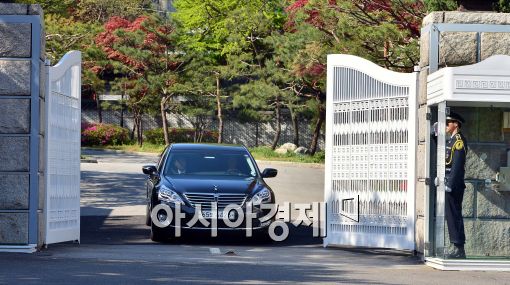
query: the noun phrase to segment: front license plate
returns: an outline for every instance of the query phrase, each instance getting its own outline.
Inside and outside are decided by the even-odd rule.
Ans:
[[[216,213],[214,213],[211,211],[202,211],[202,216],[206,219],[218,219],[219,216],[219,219],[223,219],[223,215],[224,215],[223,211],[218,211],[218,215],[216,217]],[[230,220],[235,220],[236,216],[236,212],[234,211],[230,211],[228,218]]]

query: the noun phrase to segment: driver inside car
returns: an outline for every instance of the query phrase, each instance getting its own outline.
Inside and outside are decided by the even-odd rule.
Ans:
[[[238,164],[237,159],[236,157],[229,157],[227,160],[227,168],[226,173],[229,174],[238,174],[236,175],[242,174],[240,169],[239,168]]]
[[[186,172],[186,161],[185,159],[181,157],[178,157],[173,160],[173,161],[171,169],[172,173],[177,174],[185,174]]]

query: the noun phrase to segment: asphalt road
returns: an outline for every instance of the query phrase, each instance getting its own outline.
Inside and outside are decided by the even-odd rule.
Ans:
[[[314,238],[310,227],[290,227],[290,237],[283,242],[266,244],[237,234],[212,238],[206,235],[194,236],[184,236],[181,240],[168,243],[153,243],[148,239],[149,230],[144,224],[143,185],[144,177],[141,173],[141,165],[156,160],[155,156],[89,152],[89,156],[98,158],[98,164],[82,164],[82,195],[81,244],[66,243],[53,245],[40,252],[33,254],[0,253],[0,284],[183,284],[401,284],[510,284],[510,273],[478,272],[442,272],[423,265],[418,258],[407,252],[380,249],[338,248],[323,248],[319,238]],[[283,201],[302,203],[322,200],[323,168],[261,162],[261,168],[272,166],[279,169],[279,176],[268,181],[275,192],[279,203]]]

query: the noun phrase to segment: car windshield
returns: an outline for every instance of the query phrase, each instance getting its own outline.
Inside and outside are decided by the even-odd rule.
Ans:
[[[165,175],[175,176],[178,175],[190,175],[217,176],[234,176],[253,177],[257,176],[256,167],[248,154],[244,152],[210,151],[179,151],[170,151],[165,168]]]

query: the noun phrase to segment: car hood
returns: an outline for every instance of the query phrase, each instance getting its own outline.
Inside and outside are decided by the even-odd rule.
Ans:
[[[242,178],[204,177],[199,178],[193,177],[186,177],[173,178],[165,178],[166,182],[176,191],[183,194],[188,193],[240,193],[249,194],[264,186],[258,179],[253,177],[247,178]]]

